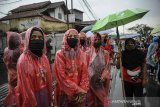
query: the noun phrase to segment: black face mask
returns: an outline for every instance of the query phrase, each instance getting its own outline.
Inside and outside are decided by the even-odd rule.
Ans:
[[[85,40],[84,39],[80,39],[80,44],[83,46],[85,44]]]
[[[74,38],[67,38],[67,42],[69,46],[69,47],[74,48],[76,45],[78,41],[78,39]]]
[[[98,42],[94,42],[94,46],[95,48],[99,48],[101,46],[101,42],[99,40]]]
[[[41,57],[43,55],[44,41],[45,40],[30,40],[29,44],[29,48],[31,52],[39,57]]]

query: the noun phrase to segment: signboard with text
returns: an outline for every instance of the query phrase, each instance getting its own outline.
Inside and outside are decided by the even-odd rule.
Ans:
[[[19,24],[19,29],[27,29],[33,26],[40,26],[40,20],[38,19],[28,19],[24,21],[20,21]]]

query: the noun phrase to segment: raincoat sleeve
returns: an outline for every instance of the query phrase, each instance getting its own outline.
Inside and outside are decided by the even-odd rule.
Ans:
[[[47,71],[46,77],[47,81],[47,88],[49,92],[48,95],[49,93],[50,101],[52,100],[52,75],[50,69],[50,65],[48,60],[46,56],[45,57],[45,58],[46,59],[42,60],[46,62],[46,66],[45,64]]]
[[[110,69],[109,58],[110,60],[109,54],[106,50],[105,52],[105,57],[104,55],[105,59],[105,66],[104,70],[102,74],[102,78],[107,79],[111,78],[110,77]]]
[[[105,52],[105,66],[104,70],[102,74],[102,78],[106,80],[105,90],[106,94],[107,95],[108,95],[110,83],[110,66],[109,62],[110,60],[109,53],[107,52]]]
[[[66,75],[65,70],[65,66],[68,66],[66,65],[65,64],[65,56],[64,58],[63,53],[60,53],[63,51],[58,51],[56,54],[56,56],[54,64],[54,74],[56,81],[60,87],[60,90],[62,90],[69,96],[74,96],[72,95],[77,94],[81,92],[88,93],[83,89]]]
[[[30,84],[29,78],[29,74],[26,72],[28,72],[26,68],[27,66],[28,68],[27,61],[24,60],[23,56],[21,56],[17,64],[17,70],[18,80],[16,90],[16,95],[17,103],[18,107],[36,107],[36,99],[32,90],[32,88]]]
[[[85,55],[87,54],[83,55],[85,56],[83,60],[85,63],[82,64],[82,76],[80,84],[80,87],[86,91],[88,91],[89,87],[89,79],[88,75],[87,62],[86,64],[87,60]]]

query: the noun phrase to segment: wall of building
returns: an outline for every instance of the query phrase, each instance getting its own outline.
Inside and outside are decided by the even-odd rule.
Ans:
[[[75,18],[80,20],[83,21],[83,13],[81,13],[77,11],[73,11],[73,14],[75,14]]]
[[[55,10],[49,13],[51,17],[54,17],[60,20],[65,22],[65,18],[64,15],[65,17],[64,10],[61,8],[63,7],[59,7],[55,8]],[[60,13],[62,17],[62,19],[59,19],[58,14],[59,13]]]
[[[52,32],[52,31],[55,32],[62,32],[67,30],[67,24],[65,23],[54,22],[45,20],[43,18],[39,17],[28,17],[30,18],[26,18],[14,19],[8,22],[10,23],[8,24],[0,22],[0,29],[1,29],[6,32],[7,31],[11,28],[17,28],[21,31],[25,31],[26,30],[32,26],[37,26],[41,27],[47,31]]]
[[[41,25],[44,29],[45,27],[45,30],[52,32],[65,32],[67,29],[67,24],[65,23],[53,22],[49,21],[41,20]],[[71,28],[71,25],[70,26]]]
[[[22,18],[16,19],[8,20],[8,23],[4,23],[4,21],[1,21],[0,24],[0,29],[4,30],[2,31],[7,31],[11,28],[17,28],[21,31],[23,31],[31,27],[32,26],[40,26],[40,21],[41,21],[39,17],[30,17],[28,18]]]
[[[7,23],[6,23],[2,21],[0,21],[0,30],[4,31],[8,31],[10,28],[9,19]]]

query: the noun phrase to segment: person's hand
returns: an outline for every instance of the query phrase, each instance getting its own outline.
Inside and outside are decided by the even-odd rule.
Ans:
[[[86,96],[86,93],[81,93],[77,94],[77,95],[75,99],[76,103],[81,103],[85,100]]]

